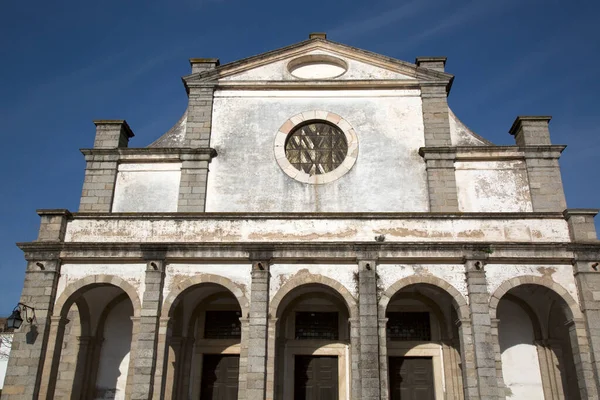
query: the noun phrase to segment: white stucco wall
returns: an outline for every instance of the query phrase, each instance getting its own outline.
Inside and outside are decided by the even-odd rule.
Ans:
[[[281,287],[289,280],[299,273],[301,274],[307,272],[311,274],[324,276],[330,278],[344,286],[353,296],[357,297],[356,283],[354,279],[354,273],[358,272],[358,268],[357,264],[274,264],[270,266],[271,279],[270,284],[270,300],[274,297]]]
[[[58,299],[68,285],[81,279],[91,275],[113,275],[121,278],[129,283],[136,289],[140,302],[142,301],[145,288],[145,276],[146,264],[113,264],[109,263],[87,264],[89,263],[81,264],[66,263],[61,266],[61,273],[58,284],[56,298]]]
[[[165,274],[165,281],[163,291],[163,300],[173,291],[176,290],[176,286],[183,281],[200,273],[220,276],[228,279],[239,286],[245,294],[248,300],[250,299],[251,277],[251,263],[241,264],[180,264],[174,263],[167,266]]]
[[[524,161],[518,160],[509,161],[481,161],[455,162],[458,197],[460,210],[464,212],[533,212],[526,169]]]
[[[532,324],[530,318],[521,307],[510,301],[501,301],[498,308],[499,328],[499,340],[501,352],[502,368],[504,382],[512,394],[507,396],[508,400],[544,400],[543,387],[537,350],[535,345]]]
[[[485,268],[489,294],[494,294],[495,292],[502,283],[510,279],[521,276],[535,276],[539,277],[548,276],[555,282],[564,287],[575,301],[579,302],[576,283],[573,273],[573,267],[570,265],[531,265],[509,264],[487,264]]]
[[[96,399],[125,399],[125,390],[128,372],[130,353],[130,349],[132,334],[132,323],[131,319],[132,313],[131,303],[125,301],[118,304],[109,314],[105,323],[104,336],[98,370],[98,375],[96,383]]]
[[[208,179],[206,211],[254,212],[259,211],[301,212],[388,211],[428,211],[428,204],[425,165],[417,150],[424,145],[421,101],[418,90],[343,91],[245,91],[222,90],[215,92],[211,144],[219,154],[211,163]],[[276,133],[288,119],[304,111],[321,110],[338,114],[350,124],[358,136],[358,159],[350,171],[336,181],[322,185],[311,185],[298,182],[284,173],[277,164],[273,150]]]
[[[177,207],[181,174],[181,163],[144,163],[134,164],[127,163],[119,165],[112,208],[112,212],[177,212]]]
[[[13,334],[11,333],[0,333],[0,391],[3,387],[8,364],[8,357],[10,353],[11,346]]]
[[[201,219],[112,219],[77,218],[68,223],[65,241],[70,242],[176,242],[302,242],[373,241],[375,236],[386,235],[386,242],[434,242],[445,241],[468,242],[478,241],[493,242],[570,242],[568,227],[564,218],[548,219],[520,219],[456,218],[392,218],[388,219],[375,216],[364,218],[320,218],[312,216],[294,216],[294,220],[284,216],[242,218],[231,216],[205,214]]]

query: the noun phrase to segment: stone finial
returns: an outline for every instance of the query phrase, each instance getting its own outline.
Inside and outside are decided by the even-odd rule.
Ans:
[[[518,146],[539,145],[551,145],[549,129],[548,126],[552,116],[518,116],[508,132],[515,137],[516,143]]]
[[[415,63],[419,67],[421,67],[441,72],[445,72],[445,66],[447,59],[447,57],[440,56],[442,57],[417,57]]]
[[[321,39],[326,40],[327,38],[327,34],[323,32],[314,32],[309,34],[309,39]]]
[[[189,61],[192,69],[192,73],[198,73],[214,69],[220,65],[220,62],[218,58],[191,58]]]
[[[595,209],[566,209],[563,213],[569,227],[570,236],[572,241],[576,242],[597,241],[597,235],[594,222],[594,218],[598,213],[599,210]]]
[[[94,144],[94,148],[110,149],[117,148],[128,147],[129,139],[135,135],[125,120],[96,120],[92,122],[96,125],[96,135]]]

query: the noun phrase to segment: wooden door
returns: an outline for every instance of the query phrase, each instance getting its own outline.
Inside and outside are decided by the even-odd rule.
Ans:
[[[390,393],[390,400],[435,400],[432,358],[428,357],[389,357]]]
[[[327,356],[295,356],[294,400],[338,400],[338,358]]]
[[[204,355],[203,360],[201,384],[201,400],[236,400],[238,393],[239,369],[239,355]]]

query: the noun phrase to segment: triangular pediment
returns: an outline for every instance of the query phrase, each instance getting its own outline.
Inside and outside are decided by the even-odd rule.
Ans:
[[[186,83],[209,81],[223,83],[231,82],[284,81],[314,81],[318,80],[339,81],[392,81],[396,80],[413,81],[451,81],[452,75],[438,71],[419,67],[414,64],[330,41],[325,39],[311,39],[300,43],[223,65],[212,70],[194,74],[184,77]]]

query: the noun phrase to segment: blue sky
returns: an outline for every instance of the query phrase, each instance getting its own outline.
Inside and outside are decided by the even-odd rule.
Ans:
[[[448,56],[447,71],[456,76],[449,102],[456,114],[473,130],[497,144],[514,144],[513,138],[507,133],[516,115],[552,115],[551,132],[553,143],[569,145],[560,160],[569,208],[600,208],[598,155],[600,151],[600,127],[598,66],[600,62],[600,3],[596,0],[489,0],[467,1],[426,0],[318,1],[170,0],[37,1],[3,1],[0,17],[0,113],[1,127],[0,166],[4,182],[0,195],[0,315],[8,314],[19,300],[26,261],[14,242],[34,240],[39,226],[38,208],[64,208],[77,211],[85,164],[79,148],[91,148],[94,137],[93,119],[127,119],[136,136],[129,145],[143,148],[171,127],[185,110],[187,100],[180,77],[189,73],[189,57],[216,57],[225,63],[305,40],[311,31],[325,31],[332,40],[411,62],[418,56]]]

